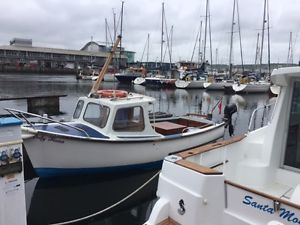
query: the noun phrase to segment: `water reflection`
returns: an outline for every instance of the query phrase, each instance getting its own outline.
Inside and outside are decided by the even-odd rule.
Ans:
[[[157,171],[149,171],[137,173],[122,174],[122,176],[114,175],[105,175],[82,176],[70,177],[39,179],[36,184],[31,198],[31,202],[27,217],[28,225],[41,225],[62,222],[76,219],[90,215],[102,210],[116,203],[127,196],[134,191],[157,173]],[[157,183],[157,178],[156,178],[132,197],[119,205],[98,216],[76,223],[79,224],[124,224],[125,220],[127,224],[142,224],[149,215],[149,207],[151,208],[154,202]],[[37,182],[35,180],[27,182],[26,187],[28,188],[31,182]]]

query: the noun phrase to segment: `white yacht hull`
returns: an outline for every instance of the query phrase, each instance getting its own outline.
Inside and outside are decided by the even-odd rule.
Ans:
[[[270,83],[256,83],[242,84],[238,84],[236,83],[232,85],[233,90],[237,93],[243,92],[250,93],[261,93],[268,92],[270,88]]]
[[[205,82],[203,85],[205,89],[210,90],[226,90],[224,89],[229,90],[227,89],[232,88],[232,83],[224,82]]]
[[[176,80],[175,84],[176,88],[189,89],[196,88],[194,89],[199,88],[204,88],[203,83],[204,85],[205,81],[199,80],[192,80],[188,81],[182,80]]]

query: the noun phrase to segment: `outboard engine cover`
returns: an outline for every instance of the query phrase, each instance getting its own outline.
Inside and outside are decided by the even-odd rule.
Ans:
[[[228,125],[229,132],[229,135],[232,136],[234,132],[234,129],[232,123],[232,115],[237,112],[237,105],[235,103],[231,103],[231,104],[225,106],[224,111],[224,120],[226,123],[225,127],[226,129]]]

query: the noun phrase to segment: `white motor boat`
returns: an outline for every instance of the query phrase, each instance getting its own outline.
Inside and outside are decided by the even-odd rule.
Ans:
[[[22,132],[25,146],[33,166],[39,177],[96,172],[115,172],[133,169],[145,169],[160,166],[164,157],[172,153],[195,147],[222,137],[224,132],[224,122],[216,123],[202,117],[192,116],[171,117],[159,119],[154,118],[150,120],[148,111],[154,110],[154,98],[134,93],[117,90],[101,90],[88,97],[79,97],[72,121],[68,122],[53,121],[48,118],[16,110],[6,109],[20,119],[24,119],[29,123],[22,126]],[[43,121],[39,123],[30,123],[25,115],[33,116]]]
[[[280,91],[274,109],[272,118],[266,126],[237,137],[185,151],[165,158],[159,178],[157,194],[159,198],[154,207],[149,219],[145,224],[149,225],[162,224],[207,225],[274,225],[300,224],[300,110],[300,67],[293,67],[289,68],[281,68],[273,71],[271,79],[274,84],[280,86]],[[254,121],[252,117],[250,124]]]

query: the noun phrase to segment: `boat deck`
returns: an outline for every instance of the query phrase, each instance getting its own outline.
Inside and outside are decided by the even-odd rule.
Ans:
[[[106,136],[97,131],[98,130],[92,129],[92,128],[82,124],[69,124],[74,127],[76,128],[74,128],[58,124],[44,124],[40,125],[37,125],[36,124],[35,129],[49,132],[58,133],[75,136],[86,137],[87,137],[88,134],[89,137],[98,138],[103,138],[107,139],[110,138]]]
[[[180,225],[180,223],[176,222],[176,221],[169,217],[170,218],[168,218],[157,224],[158,225]]]

